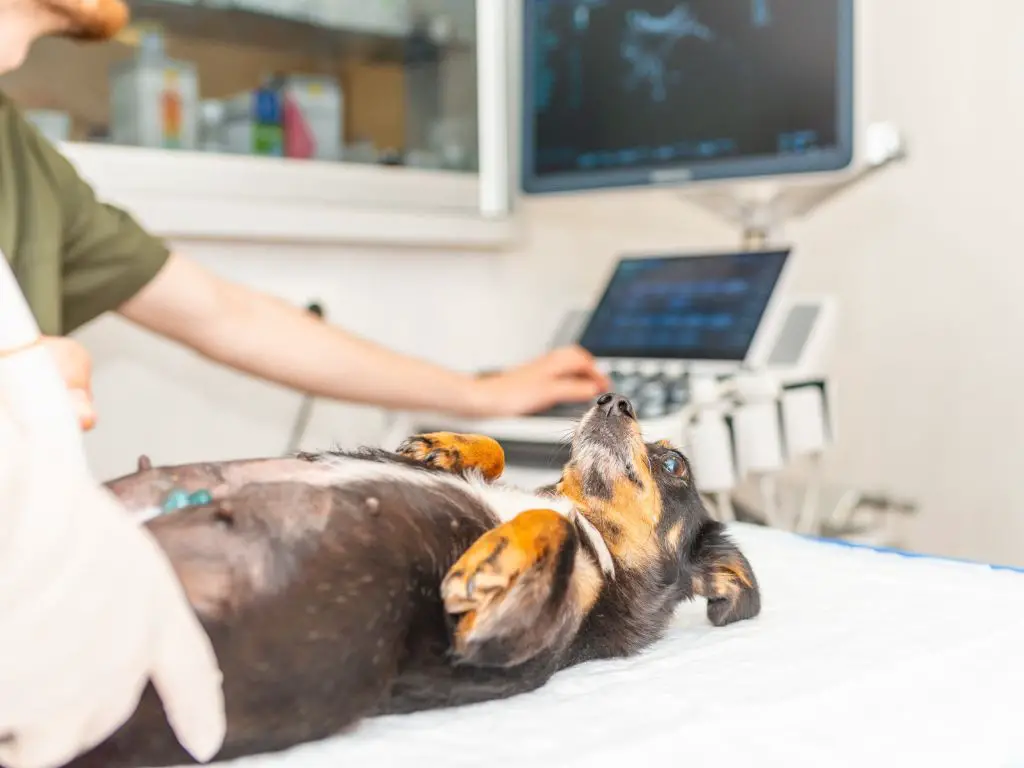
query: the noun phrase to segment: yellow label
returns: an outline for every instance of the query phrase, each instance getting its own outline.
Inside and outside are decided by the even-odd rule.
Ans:
[[[124,45],[132,47],[137,47],[141,44],[142,31],[138,26],[130,25],[125,27],[115,35],[114,40]]]
[[[165,68],[163,72],[165,85],[169,86],[173,86],[177,85],[179,76],[178,70],[174,68]]]

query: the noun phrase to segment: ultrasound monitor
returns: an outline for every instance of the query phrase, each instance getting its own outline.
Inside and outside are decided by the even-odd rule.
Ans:
[[[853,78],[854,0],[524,0],[522,187],[526,193],[565,192],[627,186],[667,184],[841,170],[853,161]]]
[[[759,252],[743,252],[688,256],[623,257],[617,264],[603,294],[580,335],[578,343],[596,357],[700,363],[731,369],[744,365],[753,366],[767,353],[768,337],[762,330],[789,255],[789,249]]]

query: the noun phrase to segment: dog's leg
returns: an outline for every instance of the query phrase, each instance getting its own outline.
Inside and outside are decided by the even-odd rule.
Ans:
[[[454,655],[459,662],[480,666],[510,667],[526,662],[544,651],[560,651],[572,639],[600,592],[602,579],[599,569],[583,551],[575,527],[562,515],[548,508],[525,511],[479,538],[450,569],[442,584],[442,595],[447,613],[456,620],[453,636]]]
[[[695,565],[693,584],[695,593],[708,599],[707,615],[712,624],[720,627],[734,622],[752,618],[759,614],[761,606],[759,586],[749,562],[739,549],[728,537],[723,526],[717,522],[708,522],[699,533],[693,547],[693,561]]]
[[[505,464],[504,452],[500,444],[494,439],[481,435],[444,432],[437,432],[413,436],[404,441],[398,449],[399,454],[419,461],[429,466],[460,474],[472,470],[479,471],[487,481],[492,481],[500,477],[504,470]]]

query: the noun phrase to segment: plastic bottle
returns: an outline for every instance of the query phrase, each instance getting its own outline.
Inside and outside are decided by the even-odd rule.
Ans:
[[[284,156],[284,146],[283,114],[280,81],[277,76],[266,79],[262,85],[253,92],[253,150],[256,155]]]

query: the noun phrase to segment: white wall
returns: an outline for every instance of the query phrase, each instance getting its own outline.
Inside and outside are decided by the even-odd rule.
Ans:
[[[951,0],[872,2],[869,109],[874,118],[895,120],[909,133],[911,157],[905,167],[893,169],[824,210],[793,232],[801,251],[800,283],[837,293],[845,304],[836,371],[842,383],[841,413],[843,437],[832,463],[833,471],[855,482],[878,484],[918,497],[925,511],[914,531],[914,544],[922,549],[996,561],[1024,564],[1024,483],[1017,472],[1024,464],[1024,362],[1018,353],[1024,341],[1024,262],[1019,255],[1019,185],[1024,173],[1024,157],[1016,148],[1024,131],[1024,4],[1010,0],[958,3]]]
[[[565,310],[589,301],[617,253],[673,243],[673,247],[698,248],[707,242],[705,234],[721,227],[701,213],[645,193],[650,206],[638,205],[635,197],[614,196],[587,202],[560,200],[528,207],[524,245],[509,253],[439,253],[369,249],[322,250],[263,246],[181,246],[181,250],[222,274],[300,304],[312,299],[323,301],[331,322],[400,350],[467,370],[522,361],[542,351]],[[160,463],[281,453],[300,402],[299,396],[217,367],[113,317],[105,317],[76,334],[94,353],[96,368],[94,385],[101,422],[89,439],[92,463],[100,476],[111,477],[131,470],[140,451]],[[376,442],[383,417],[377,410],[318,402],[307,442],[311,446]],[[671,216],[679,237],[667,238],[665,222]],[[423,320],[427,304],[436,313],[429,324]],[[482,338],[498,339],[498,344],[480,344]]]
[[[1024,357],[1024,259],[1019,252],[1019,186],[1024,163],[1017,148],[1024,131],[1024,4],[1016,0],[984,0],[972,4],[943,0],[872,1],[869,112],[900,124],[911,136],[911,160],[832,203],[789,232],[797,249],[796,286],[834,292],[844,303],[836,357],[842,439],[829,463],[830,474],[845,481],[891,489],[915,498],[924,506],[911,543],[918,549],[1024,565],[1024,483],[1015,471],[1024,464]],[[297,252],[271,248],[193,249],[192,253],[225,274],[295,299],[322,298],[336,322],[399,348],[463,367],[514,361],[540,350],[562,310],[590,297],[615,253],[629,251],[715,247],[731,244],[731,234],[716,222],[662,195],[617,196],[535,202],[526,207],[530,235],[522,250],[506,255]],[[96,383],[102,423],[89,442],[98,472],[108,476],[130,470],[136,451],[149,450],[157,462],[278,452],[284,444],[299,399],[191,360],[112,320],[103,320],[80,335],[97,355]],[[373,411],[320,404],[309,443],[373,441],[380,420]],[[479,316],[499,325],[500,349],[479,350],[475,336]],[[428,328],[420,321],[424,298],[439,309],[438,323]]]

